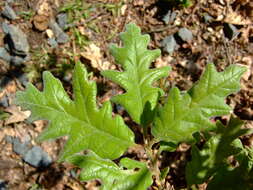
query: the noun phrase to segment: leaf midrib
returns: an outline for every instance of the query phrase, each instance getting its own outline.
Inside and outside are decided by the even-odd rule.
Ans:
[[[91,128],[96,130],[102,133],[106,134],[106,136],[109,136],[116,139],[120,139],[118,140],[123,143],[128,145],[131,144],[131,141],[128,141],[122,138],[120,138],[111,134],[112,133],[109,133],[103,130],[100,130],[95,127],[89,123],[85,122],[84,120],[80,120],[80,119],[75,117],[71,114],[67,112],[63,112],[46,105],[41,105],[29,102],[30,103],[24,102],[19,102],[27,105],[31,105],[31,107],[33,106],[40,107],[45,109],[45,108],[49,110],[53,110],[53,112],[57,112],[61,114],[66,115],[77,121],[81,123],[85,123],[86,126],[90,126]],[[46,117],[45,119],[47,120]],[[66,135],[68,135],[67,133]]]
[[[237,73],[234,75],[233,75],[226,80],[224,81],[219,85],[216,85],[216,87],[218,86],[218,88],[212,87],[214,88],[210,89],[212,90],[210,91],[214,93],[210,93],[209,91],[208,96],[204,96],[201,98],[197,100],[199,101],[194,103],[196,104],[193,104],[192,97],[191,100],[191,102],[188,110],[183,114],[175,120],[174,120],[170,126],[170,127],[175,129],[176,130],[175,126],[178,122],[179,121],[186,121],[183,118],[191,112],[193,111],[191,110],[199,106],[199,102],[204,101],[202,100],[208,99],[211,95],[215,94],[215,91],[219,91],[217,90],[224,87],[222,86],[226,84],[224,83],[228,83],[226,82],[232,79],[230,78],[235,78],[233,77],[239,74]],[[162,120],[163,125],[166,126],[164,123],[164,120]],[[188,93],[184,95],[183,96],[184,99],[184,96],[188,94],[191,97],[189,94]],[[175,104],[174,102],[173,106]],[[184,136],[182,135],[181,135],[182,137]]]

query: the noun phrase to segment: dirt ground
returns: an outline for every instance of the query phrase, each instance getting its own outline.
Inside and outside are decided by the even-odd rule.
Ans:
[[[98,82],[98,102],[102,103],[118,92],[123,91],[120,87],[102,78],[99,72],[106,69],[119,69],[108,49],[111,43],[120,44],[119,33],[123,31],[126,24],[132,22],[136,23],[141,29],[143,33],[151,35],[150,49],[162,49],[162,55],[153,64],[153,68],[167,65],[171,66],[172,70],[165,82],[164,89],[167,93],[172,86],[177,86],[182,90],[188,90],[194,82],[198,80],[207,63],[213,62],[219,71],[232,64],[240,64],[245,66],[249,69],[243,76],[241,82],[241,90],[237,93],[228,97],[227,102],[234,110],[234,114],[246,122],[244,127],[253,129],[253,3],[249,0],[207,0],[191,1],[192,6],[186,7],[173,0],[80,0],[26,0],[8,1],[9,6],[17,13],[17,18],[9,19],[4,16],[0,16],[0,23],[12,24],[19,27],[27,37],[29,47],[29,59],[20,64],[13,64],[0,58],[0,175],[0,179],[5,183],[6,189],[15,190],[38,189],[77,190],[84,189],[93,190],[98,189],[99,181],[80,182],[77,177],[79,170],[70,164],[56,162],[60,151],[64,145],[64,138],[39,144],[35,140],[38,135],[46,126],[47,121],[37,121],[32,123],[27,120],[30,113],[19,108],[15,104],[15,93],[19,90],[24,90],[27,82],[32,82],[37,88],[42,89],[42,83],[41,76],[43,71],[49,70],[62,81],[67,92],[72,96],[72,89],[71,85],[72,71],[75,62],[80,61],[85,64],[89,72],[93,72],[92,79]],[[34,167],[24,162],[21,155],[14,152],[12,144],[6,141],[6,136],[17,137],[23,142],[28,140],[32,146],[38,145],[53,159],[49,167]],[[171,189],[186,189],[186,183],[184,173],[185,162],[189,159],[189,147],[182,145],[175,153],[168,153],[166,163],[171,166],[170,174],[166,179],[170,185]],[[49,26],[49,19],[57,19],[58,13],[67,13],[68,21],[64,32],[70,39],[64,43],[59,43],[55,47],[47,41],[52,37],[52,30]],[[162,41],[169,35],[177,36],[177,48],[169,53],[163,48]],[[192,39],[184,41],[176,35],[181,28],[186,28],[192,32]],[[253,145],[253,136],[246,136],[242,138],[244,144]],[[0,48],[5,46],[3,29],[0,28]],[[133,158],[140,160],[143,155],[134,150],[131,154]],[[224,31],[228,24],[234,25],[236,31],[230,32]],[[7,0],[0,1],[0,10],[4,10]],[[125,117],[129,117],[115,108],[114,112],[118,112]],[[166,15],[170,17],[169,21],[164,19]],[[174,18],[168,13],[174,13]],[[156,189],[154,184],[150,189]],[[222,121],[227,119],[223,116]]]

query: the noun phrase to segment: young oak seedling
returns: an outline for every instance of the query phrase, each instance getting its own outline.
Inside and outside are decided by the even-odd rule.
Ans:
[[[152,175],[155,179],[155,183],[159,189],[166,189],[165,180],[168,170],[159,167],[161,152],[165,150],[173,151],[178,144],[184,142],[192,144],[192,159],[188,164],[186,170],[186,178],[189,187],[208,181],[212,177],[210,190],[224,182],[220,179],[219,166],[222,166],[222,173],[227,172],[232,178],[237,171],[233,172],[237,168],[232,168],[226,161],[227,156],[238,155],[241,164],[252,164],[252,150],[244,148],[237,138],[247,132],[239,128],[238,120],[232,119],[227,129],[219,123],[212,123],[209,118],[230,114],[232,109],[225,103],[225,98],[230,94],[238,91],[240,78],[246,69],[242,66],[232,65],[222,72],[217,72],[213,64],[208,64],[199,81],[189,90],[183,93],[176,86],[171,89],[164,105],[159,104],[159,98],[164,95],[163,89],[153,86],[154,82],[168,75],[171,67],[150,68],[151,63],[160,55],[160,50],[148,50],[147,46],[150,39],[148,35],[142,35],[139,28],[134,24],[128,24],[125,31],[120,35],[124,47],[111,46],[111,51],[117,63],[121,65],[123,72],[112,70],[104,71],[100,74],[120,85],[126,92],[113,97],[111,101],[123,106],[133,120],[143,129],[144,146],[149,162],[145,163],[127,158],[124,154],[128,148],[135,146],[135,135],[125,123],[120,115],[112,116],[112,107],[109,101],[98,107],[96,101],[97,90],[95,82],[88,80],[88,74],[84,66],[80,62],[75,65],[73,77],[73,100],[68,96],[59,80],[53,77],[52,73],[45,71],[43,75],[44,87],[42,93],[30,83],[25,91],[17,93],[17,103],[24,108],[32,111],[31,120],[44,119],[50,121],[48,126],[38,138],[39,141],[58,138],[62,136],[69,136],[58,161],[65,161],[73,163],[83,169],[80,175],[80,180],[100,179],[102,184],[101,189],[108,190],[145,190],[154,183]],[[199,141],[193,135],[202,132],[207,135],[210,130],[216,135],[209,138],[201,151],[195,144]],[[251,165],[245,173],[246,178],[253,172]],[[112,161],[116,159],[120,160],[118,164]],[[227,148],[229,153],[224,152]],[[86,154],[81,154],[85,150]]]

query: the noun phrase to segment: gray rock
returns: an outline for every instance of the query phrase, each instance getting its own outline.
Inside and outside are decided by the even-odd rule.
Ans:
[[[7,50],[6,52],[6,49],[2,47],[0,47],[0,58],[6,61],[6,62],[10,62],[11,58],[11,56]]]
[[[1,26],[2,29],[5,34],[8,34],[9,32],[9,25],[5,22],[3,22]]]
[[[186,28],[182,28],[178,31],[178,35],[183,41],[187,42],[191,42],[193,38],[192,32]]]
[[[49,23],[49,27],[53,30],[53,32],[56,37],[56,41],[59,43],[67,43],[69,40],[69,38],[67,34],[63,32],[63,31],[55,21],[51,20]]]
[[[22,143],[21,143],[19,139],[15,138],[13,140],[13,151],[18,154],[22,156],[23,158],[29,150],[29,144],[28,142]]]
[[[5,94],[0,100],[0,106],[5,107],[5,108],[9,106],[8,99],[8,98]]]
[[[2,76],[0,79],[0,88],[4,87],[9,84],[9,82],[13,81],[11,80],[13,79],[7,76]]]
[[[22,156],[22,157],[25,156],[25,155],[28,151],[30,149],[29,147],[30,143],[31,142],[27,141],[23,143],[21,142],[19,138],[14,137],[10,136],[5,136],[5,140],[9,143],[11,143],[13,146],[13,151],[18,154]]]
[[[175,14],[177,13],[170,10],[167,12],[167,13],[162,19],[165,23],[166,24],[172,23],[175,19],[177,14]]]
[[[28,86],[27,85],[29,81],[28,77],[27,77],[26,73],[21,74],[20,77],[19,75],[17,79],[18,79],[20,83],[24,86]]]
[[[224,32],[225,37],[226,37],[230,40],[231,40],[237,37],[240,32],[238,30],[233,24],[225,23],[224,26],[223,30]]]
[[[22,56],[24,56],[28,55],[29,50],[29,46],[26,35],[17,27],[13,25],[9,25],[3,24],[2,27],[4,31],[6,34],[6,40],[10,50],[11,54]]]
[[[6,4],[2,11],[2,15],[7,18],[11,20],[15,20],[17,17],[17,16],[14,10],[7,4]]]
[[[23,158],[25,162],[35,167],[45,167],[49,166],[52,162],[52,160],[47,153],[42,150],[39,146],[34,146],[33,148],[29,150]]]
[[[24,57],[18,56],[11,56],[11,58],[10,63],[16,66],[20,66],[21,64],[29,60],[28,56]]]
[[[69,40],[69,38],[67,34],[66,33],[62,33],[58,36],[57,37],[56,41],[61,44],[67,43]]]
[[[204,17],[204,22],[207,23],[211,23],[213,20],[214,22],[214,18],[208,14],[206,14],[208,13],[204,14],[203,19]]]
[[[49,38],[48,41],[48,43],[51,47],[56,48],[58,45],[57,40],[56,42],[55,38]]]
[[[7,190],[7,185],[5,181],[1,179],[0,180],[0,190]]]
[[[163,40],[161,44],[163,48],[164,51],[170,54],[175,51],[178,47],[178,45],[173,35],[170,35],[165,38]]]
[[[65,13],[61,13],[57,15],[57,22],[61,29],[64,29],[62,30],[66,29],[67,23],[67,14]]]

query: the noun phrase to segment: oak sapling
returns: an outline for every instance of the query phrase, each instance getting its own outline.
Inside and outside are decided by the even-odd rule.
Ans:
[[[161,151],[174,151],[179,143],[185,142],[192,144],[192,159],[188,164],[186,170],[186,177],[189,187],[205,182],[214,177],[207,188],[212,189],[218,185],[229,187],[224,185],[224,181],[220,180],[219,171],[228,173],[231,178],[237,173],[230,170],[232,166],[223,160],[232,155],[238,156],[237,160],[243,165],[248,164],[246,176],[252,172],[252,150],[243,146],[237,138],[247,132],[240,129],[241,123],[233,118],[227,128],[218,123],[211,122],[210,118],[230,114],[233,110],[224,102],[227,96],[238,91],[240,87],[240,78],[246,69],[237,65],[231,65],[222,72],[217,72],[213,64],[207,64],[206,68],[199,81],[187,92],[182,92],[176,87],[172,87],[164,105],[159,104],[160,98],[165,94],[162,89],[154,86],[155,82],[168,76],[171,67],[150,68],[151,64],[160,54],[160,50],[147,50],[150,39],[149,35],[142,35],[139,27],[134,24],[128,24],[125,31],[120,36],[123,43],[123,47],[111,46],[111,51],[116,61],[122,68],[122,72],[114,70],[104,71],[101,74],[119,85],[124,89],[125,93],[112,97],[111,101],[119,105],[123,106],[134,122],[138,124],[143,134],[143,146],[148,158],[146,162],[137,161],[126,157],[127,149],[136,145],[135,140],[135,135],[125,123],[120,115],[112,116],[112,107],[110,101],[105,102],[99,109],[96,102],[97,90],[96,83],[88,79],[88,74],[84,66],[79,62],[75,65],[73,77],[73,101],[66,93],[60,81],[49,72],[45,71],[43,75],[44,88],[41,93],[30,83],[25,91],[17,93],[17,103],[25,109],[32,110],[31,120],[44,119],[50,121],[48,126],[38,137],[39,141],[58,138],[64,136],[69,136],[58,161],[65,161],[70,162],[83,169],[79,179],[85,181],[95,179],[101,179],[101,189],[110,190],[145,190],[154,183],[160,189],[166,189],[166,177],[169,173],[169,168],[160,168]],[[194,134],[203,132],[207,135],[209,130],[215,135],[207,140],[206,144],[202,150],[198,149]],[[219,151],[214,151],[213,147],[218,150],[220,146],[224,151],[228,148],[228,154],[221,156]],[[222,170],[216,168],[222,162]],[[115,158],[120,162],[114,163]],[[198,177],[194,178],[197,173]],[[210,165],[203,164],[210,163]]]

